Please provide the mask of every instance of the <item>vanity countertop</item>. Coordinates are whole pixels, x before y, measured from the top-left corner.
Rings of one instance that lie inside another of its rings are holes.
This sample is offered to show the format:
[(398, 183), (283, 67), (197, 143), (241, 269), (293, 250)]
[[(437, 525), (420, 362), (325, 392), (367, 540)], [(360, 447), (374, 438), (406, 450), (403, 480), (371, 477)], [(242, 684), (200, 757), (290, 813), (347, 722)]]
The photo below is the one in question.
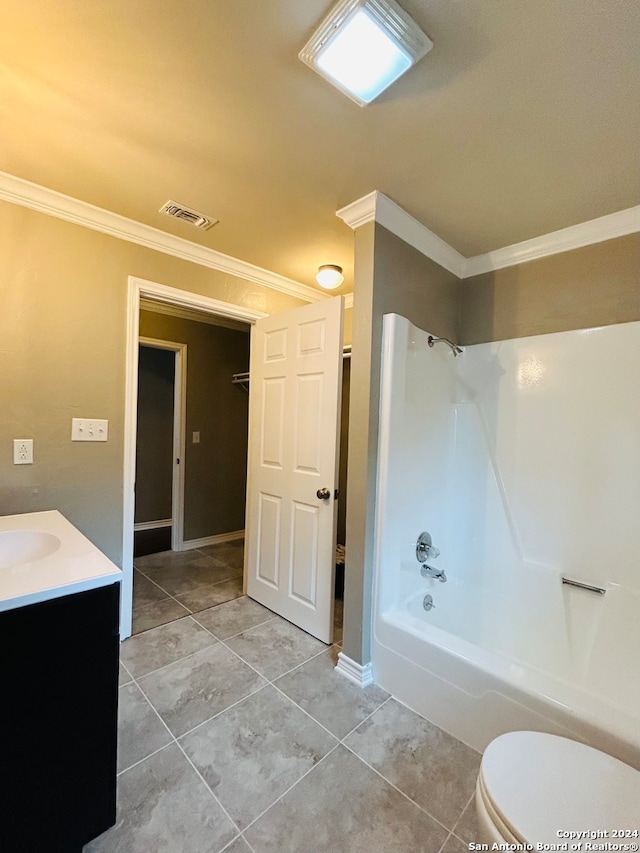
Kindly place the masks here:
[(122, 575), (121, 570), (98, 549), (57, 510), (0, 516), (0, 612), (92, 589), (119, 581)]

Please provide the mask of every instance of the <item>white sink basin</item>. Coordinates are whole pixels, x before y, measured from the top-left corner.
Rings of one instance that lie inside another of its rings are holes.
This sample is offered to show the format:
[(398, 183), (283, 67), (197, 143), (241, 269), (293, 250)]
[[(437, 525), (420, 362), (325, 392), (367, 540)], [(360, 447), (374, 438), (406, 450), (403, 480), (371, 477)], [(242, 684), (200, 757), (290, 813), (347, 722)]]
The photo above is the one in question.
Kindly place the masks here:
[(0, 613), (33, 604), (119, 582), (122, 576), (121, 570), (60, 513), (56, 509), (37, 512), (0, 516)]
[(61, 545), (61, 540), (53, 534), (41, 531), (25, 530), (0, 531), (0, 570), (31, 562), (41, 559), (57, 551)]

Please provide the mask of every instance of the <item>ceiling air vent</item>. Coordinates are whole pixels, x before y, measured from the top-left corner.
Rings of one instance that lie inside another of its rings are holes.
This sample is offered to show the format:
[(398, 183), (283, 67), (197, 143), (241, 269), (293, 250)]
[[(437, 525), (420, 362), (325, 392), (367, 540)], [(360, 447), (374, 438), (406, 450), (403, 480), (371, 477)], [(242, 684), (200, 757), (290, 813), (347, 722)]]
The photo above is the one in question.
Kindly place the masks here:
[(208, 230), (220, 221), (212, 217), (208, 217), (201, 213), (192, 209), (187, 208), (173, 201), (169, 200), (161, 207), (159, 212), (184, 221), (202, 230)]

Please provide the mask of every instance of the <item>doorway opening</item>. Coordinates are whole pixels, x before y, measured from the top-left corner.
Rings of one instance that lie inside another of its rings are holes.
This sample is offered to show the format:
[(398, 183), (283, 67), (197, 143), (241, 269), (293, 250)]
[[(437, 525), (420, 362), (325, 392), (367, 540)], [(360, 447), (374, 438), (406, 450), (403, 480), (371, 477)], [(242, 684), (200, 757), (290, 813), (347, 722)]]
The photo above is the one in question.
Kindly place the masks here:
[[(149, 301), (159, 308), (163, 307), (174, 312), (197, 312), (204, 317), (215, 317), (232, 321), (239, 321), (248, 326), (266, 314), (254, 310), (131, 276), (129, 280), (126, 367), (125, 434), (123, 485), (123, 548), (121, 598), (121, 638), (124, 639), (132, 634), (134, 563), (134, 528), (136, 480), (136, 450), (138, 391), (138, 369), (141, 308)], [(190, 532), (185, 529), (181, 546), (189, 551), (197, 550), (197, 543), (189, 542)], [(176, 556), (183, 551), (175, 551)]]
[(136, 634), (242, 596), (244, 518), (245, 513), (248, 399), (247, 391), (232, 382), (232, 376), (249, 370), (249, 325), (244, 322), (143, 300), (139, 318), (140, 344), (138, 364), (138, 390), (132, 632)]
[[(242, 321), (245, 328), (266, 315), (260, 312), (131, 277), (129, 283), (129, 317), (127, 343), (127, 399), (125, 409), (125, 445), (122, 606), (121, 635), (123, 639), (131, 634), (134, 566), (134, 514), (135, 508), (136, 430), (138, 391), (139, 338), (141, 331), (141, 310), (147, 301), (167, 309), (164, 313), (199, 312), (200, 319), (216, 317), (215, 322)], [(196, 561), (207, 558), (236, 571), (235, 577), (220, 582), (241, 584), (243, 574), (243, 542), (235, 538), (215, 541), (189, 529), (185, 519), (181, 550), (175, 548), (174, 541), (169, 560), (176, 564), (185, 559)], [(175, 602), (181, 595), (183, 600), (178, 602), (185, 611), (195, 612), (188, 606), (187, 596), (192, 591), (172, 592), (158, 582), (161, 576), (151, 577), (151, 571), (147, 571), (144, 578), (169, 593), (168, 600)], [(202, 431), (187, 424), (183, 432), (185, 440), (182, 458), (198, 443), (195, 434)], [(235, 364), (224, 379), (237, 394), (247, 394), (240, 384), (232, 385), (232, 374), (241, 372)], [(172, 511), (172, 541), (176, 516)], [(341, 608), (339, 603), (335, 610), (339, 621)], [(182, 611), (173, 618), (179, 618), (189, 614)], [(154, 331), (153, 338), (158, 340), (163, 338)], [(223, 502), (219, 489), (217, 503)], [(187, 467), (181, 464), (180, 471), (185, 472)], [(239, 529), (230, 533), (241, 534), (243, 530)], [(338, 640), (341, 626), (337, 625)], [(206, 470), (206, 466), (200, 466), (199, 471)], [(226, 446), (230, 446), (231, 439), (227, 439)], [(189, 361), (193, 352), (189, 348)]]
[(136, 482), (134, 532), (134, 558), (153, 552), (182, 549), (183, 540), (184, 488), (184, 453), (186, 410), (187, 344), (150, 337), (140, 337), (138, 355), (138, 391), (136, 447)]

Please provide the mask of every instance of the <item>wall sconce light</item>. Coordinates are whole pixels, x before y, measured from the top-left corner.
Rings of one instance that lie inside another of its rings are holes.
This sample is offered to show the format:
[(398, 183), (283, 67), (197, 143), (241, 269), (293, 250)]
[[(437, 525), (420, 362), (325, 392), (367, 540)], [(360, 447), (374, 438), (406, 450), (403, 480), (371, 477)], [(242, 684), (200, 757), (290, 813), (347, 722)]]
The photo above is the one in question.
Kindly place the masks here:
[(321, 287), (328, 290), (336, 289), (343, 283), (344, 279), (342, 268), (340, 266), (331, 264), (326, 264), (319, 267), (316, 276), (316, 280)]

